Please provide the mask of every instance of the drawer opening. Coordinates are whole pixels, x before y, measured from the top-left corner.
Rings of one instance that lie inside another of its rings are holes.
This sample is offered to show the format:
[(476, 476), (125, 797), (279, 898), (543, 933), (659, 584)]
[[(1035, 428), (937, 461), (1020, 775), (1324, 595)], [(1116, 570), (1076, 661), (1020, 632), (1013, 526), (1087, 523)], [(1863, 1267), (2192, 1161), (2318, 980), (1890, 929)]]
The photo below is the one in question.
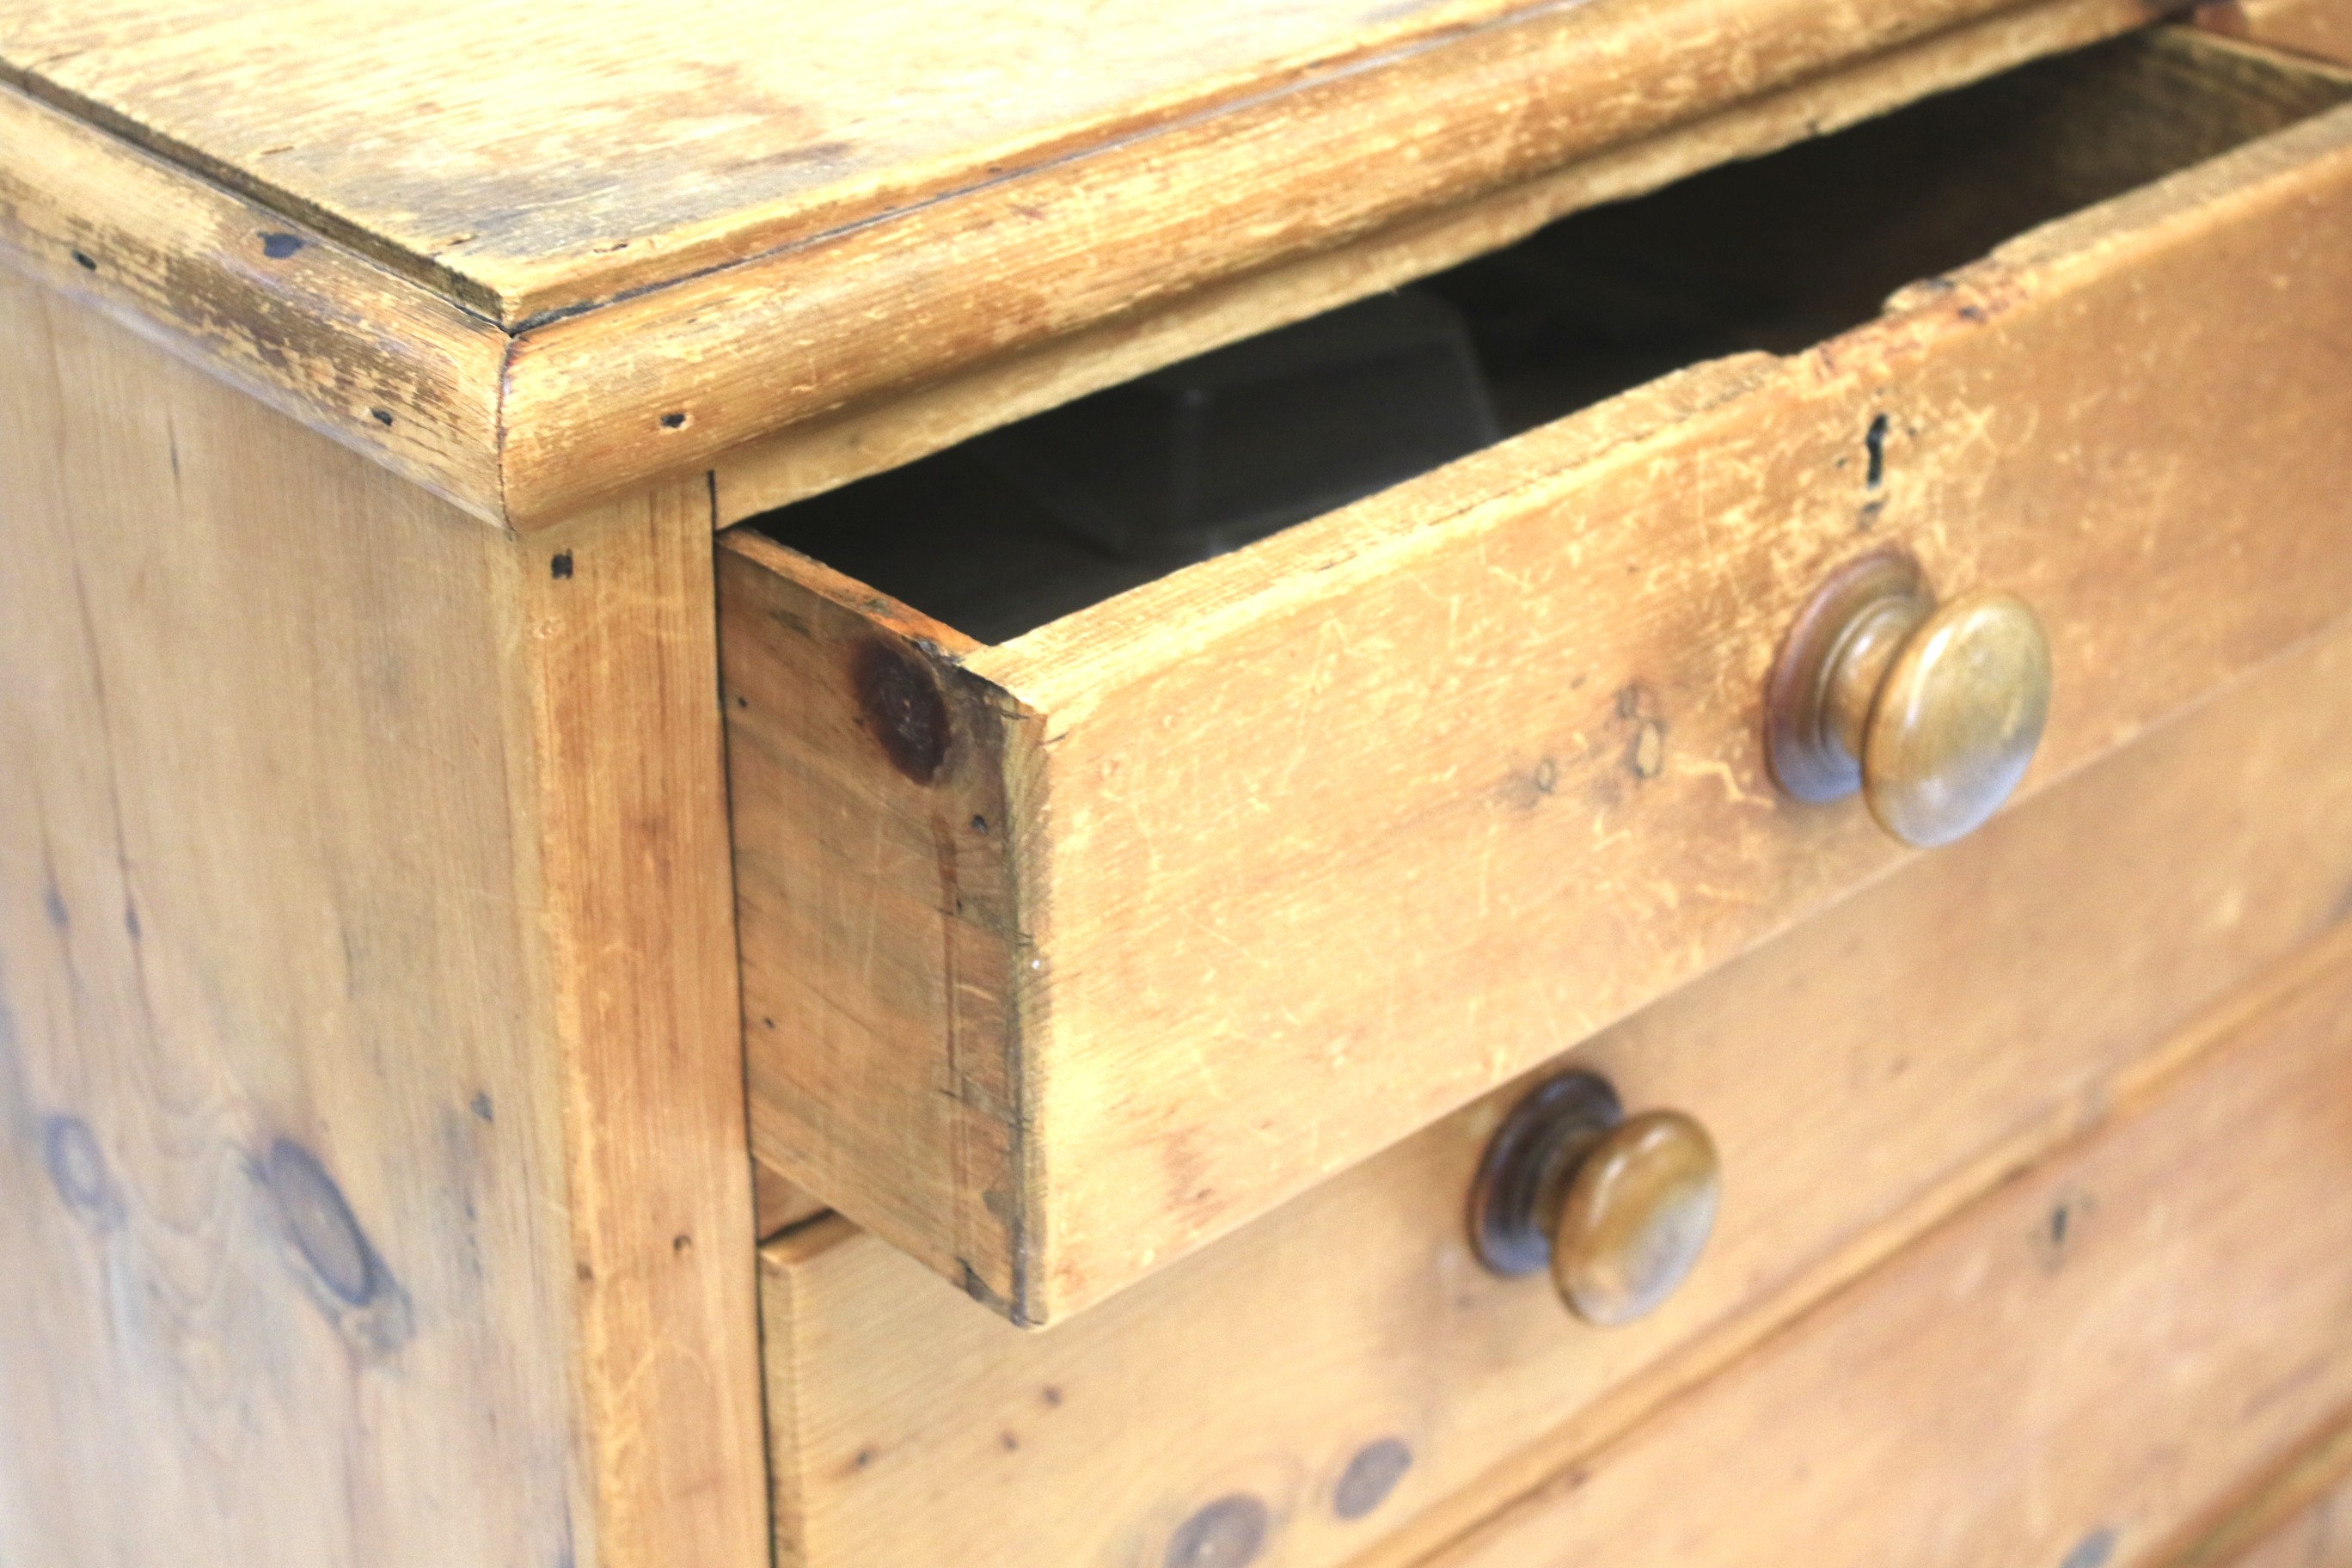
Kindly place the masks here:
[[(1769, 778), (1757, 718), (1774, 649), (1832, 572), (1881, 549), (1910, 552), (1940, 595), (1998, 588), (2031, 605), (2050, 633), (2058, 696), (2021, 802), (2166, 722), (2347, 615), (2352, 586), (2340, 516), (2352, 451), (2343, 262), (2352, 241), (2352, 75), (2195, 34), (2160, 31), (2035, 67), (1840, 135), (1581, 216), (1457, 271), (999, 432), (940, 459), (723, 533), (715, 561), (748, 1086), (757, 1156), (776, 1173), (1018, 1324), (1077, 1315), (1865, 888), (1911, 858), (1859, 802), (1794, 803)], [(1299, 453), (1354, 454), (1353, 493)]]
[(1006, 640), (1694, 364), (1744, 352), (1795, 353), (1872, 321), (1895, 291), (1979, 258), (2011, 238), (2325, 110), (2352, 95), (2345, 79), (2166, 28), (2045, 60), (1759, 159), (1717, 168), (1639, 198), (1570, 216), (1517, 244), (1396, 291), (1269, 332), (994, 431), (905, 467), (743, 524), (987, 645)]

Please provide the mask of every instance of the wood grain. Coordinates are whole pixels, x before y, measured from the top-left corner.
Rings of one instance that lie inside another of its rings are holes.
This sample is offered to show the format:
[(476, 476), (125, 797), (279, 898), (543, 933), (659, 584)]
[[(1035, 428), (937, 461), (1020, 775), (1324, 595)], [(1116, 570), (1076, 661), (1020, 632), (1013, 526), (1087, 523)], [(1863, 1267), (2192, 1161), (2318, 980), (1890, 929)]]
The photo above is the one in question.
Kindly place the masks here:
[(0, 1560), (14, 1564), (215, 1563), (321, 1568), (669, 1563), (679, 1542), (713, 1564), (764, 1562), (749, 1205), (732, 1001), (706, 550), (684, 549), (700, 531), (640, 510), (541, 536), (574, 558), (559, 582), (542, 548), (496, 531), (58, 295), (0, 274)]
[[(1199, 216), (1240, 228), (1244, 205), (1348, 182), (1335, 164), (1376, 170), (1346, 139), (1374, 121), (1405, 132), (1402, 115), (1334, 110), (1419, 104), (1418, 153), (1353, 200), (1360, 206), (1483, 164), (1595, 144), (1621, 125), (1739, 94), (2001, 8), (1998, 0), (1910, 0), (1899, 6), (1801, 7), (1774, 0), (1701, 7), (1681, 0), (1613, 0), (1597, 8), (1510, 0), (1191, 0), (1180, 15), (1135, 0), (1012, 6), (918, 0), (877, 10), (722, 0), (690, 26), (614, 0), (511, 16), (434, 0), (355, 26), (350, 0), (301, 0), (261, 12), (200, 0), (13, 0), (0, 15), (0, 68), (24, 87), (354, 244), (510, 328), (918, 208), (929, 243), (970, 220), (941, 221), (943, 201), (1003, 211), (1002, 186), (1045, 174), (1032, 199), (1052, 200), (1054, 170), (1090, 162), (1115, 182), (1143, 176), (1202, 127), (1219, 147), (1272, 123), (1298, 156), (1251, 165), (1248, 184)], [(1189, 191), (1149, 197), (1164, 230)], [(1026, 224), (1043, 251), (1069, 212)]]
[[(519, 511), (577, 504), (618, 454), (642, 470), (650, 442), (675, 466), (701, 465), (752, 434), (900, 394), (911, 386), (1465, 201), (2007, 7), (1986, 0), (1601, 0), (1545, 5), (1448, 42), (1192, 120), (932, 202), (919, 223), (873, 222), (536, 328), (517, 342), (506, 399), (509, 485)], [(2101, 13), (2110, 32), (2165, 13), (2161, 0)]]
[(1698, 171), (1815, 137), (2021, 63), (2110, 36), (2137, 18), (2137, 0), (2069, 0), (2068, 4), (2023, 5), (1895, 47), (1832, 72), (1574, 161), (1557, 172), (1283, 264), (1266, 267), (1161, 304), (917, 386), (880, 403), (803, 421), (713, 458), (719, 521), (727, 524), (918, 458), (982, 431), (1158, 369), (1177, 360), (1345, 304), (1511, 243), (1565, 214), (1641, 195)]
[(220, 191), (19, 92), (0, 86), (0, 263), (101, 309), (120, 322), (481, 518), (503, 518), (498, 437), (499, 376), (509, 344), (506, 333), (271, 210)]
[[(1002, 718), (983, 686), (935, 673), (940, 651), (971, 651), (970, 639), (914, 613), (883, 608), (854, 582), (754, 537), (719, 553), (721, 621), (738, 852), (740, 909), (759, 920), (760, 939), (742, 947), (748, 1068), (762, 1163), (830, 1206), (845, 1203), (974, 1295), (1018, 1319), (1027, 1314), (1025, 1215), (1007, 1198), (1030, 1187), (1013, 981), (1021, 962), (1003, 742), (993, 738)], [(939, 1043), (936, 1054), (886, 1056), (872, 1047), (887, 1039)], [(863, 977), (856, 988), (813, 985), (811, 978), (846, 971)]]
[[(961, 691), (947, 753), (997, 767), (1010, 816), (961, 887), (998, 879), (970, 921), (941, 903), (942, 849), (921, 854), (924, 812), (854, 715), (845, 667), (786, 666), (766, 633), (823, 599), (745, 543), (723, 571), (738, 811), (781, 804), (737, 841), (757, 1148), (780, 1173), (1034, 1322), (1073, 1312), (1435, 1119), (1901, 862), (1858, 810), (1797, 808), (1776, 798), (1755, 744), (1759, 693), (1780, 632), (1831, 567), (1889, 542), (1915, 550), (1941, 593), (1993, 585), (2024, 596), (2053, 630), (2059, 692), (2034, 788), (2107, 750), (2352, 606), (2352, 559), (2336, 545), (2342, 477), (2352, 472), (2352, 388), (2339, 373), (2352, 221), (2352, 113), (2340, 110), (2032, 235), (1979, 265), (1907, 292), (1880, 321), (1788, 361), (1746, 356), (1691, 371), (992, 648), (901, 641), (934, 689)], [(793, 746), (803, 703), (825, 709), (835, 767), (869, 781), (828, 791), (837, 817), (796, 815), (767, 760)], [(940, 1096), (954, 1039), (1010, 1037), (1017, 1097)], [(940, 940), (1013, 910), (1010, 969), (958, 969), (950, 1010)], [(957, 1175), (975, 1121), (1020, 1184)], [(824, 1090), (846, 1073), (891, 1123), (836, 1117)], [(811, 947), (794, 921), (820, 907), (865, 946)], [(1882, 418), (1887, 479), (1871, 489), (1860, 454)], [(857, 861), (856, 847), (887, 837), (904, 851)]]
[(715, 700), (717, 642), (707, 491), (700, 485), (668, 489), (526, 537), (503, 536), (505, 583), (518, 614), (506, 656), (527, 708), (533, 788), (515, 810), (538, 834), (536, 878), (518, 889), (538, 925), (541, 1016), (562, 1064), (579, 1366), (598, 1507), (597, 1563), (652, 1568), (681, 1562), (751, 1567), (764, 1552), (762, 1421), (751, 1371), (760, 1359), (752, 1258), (755, 1233), (746, 1126), (722, 739)]
[(2340, 1423), (2232, 1502), (2219, 1521), (2195, 1530), (2184, 1549), (2163, 1554), (2164, 1568), (2344, 1568), (2352, 1563), (2352, 1426)]
[(2221, 32), (2282, 48), (2296, 50), (2336, 61), (2352, 63), (2352, 6), (2344, 0), (2221, 0), (2200, 5), (2195, 15), (2199, 23)]
[(769, 1167), (755, 1163), (752, 1173), (757, 1233), (763, 1242), (792, 1227), (817, 1218), (828, 1212), (824, 1205), (775, 1174)]
[(672, 15), (606, 0), (551, 12), (499, 14), (434, 0), (388, 16), (323, 0), (253, 10), (195, 0), (13, 1), (0, 15), (0, 58), (10, 76), (126, 135), (323, 225), (507, 324), (658, 284), (1107, 143), (1534, 8), (1528, 0), (1192, 0), (1179, 17), (1135, 0), (978, 6), (919, 0), (878, 9), (719, 0), (682, 27)]
[(1427, 1561), (1431, 1568), (1546, 1568), (1605, 1560), (1614, 1564), (1924, 1564), (2150, 1563), (2177, 1529), (2297, 1449), (2352, 1397), (2352, 1347), (2341, 1331), (2352, 1305), (2352, 1212), (2336, 1199), (2352, 1163), (2352, 939), (2341, 934), (2244, 1004), (2213, 1048), (2167, 1082), (2126, 1094), (2120, 1126), (2017, 1180), (1625, 1438), (1588, 1456), (1491, 1523)]
[[(128, 271), (98, 286), (184, 345), (221, 358), (310, 422), (399, 462), (467, 507), (539, 528), (657, 477), (699, 471), (740, 444), (1107, 326), (1125, 355), (1169, 359), (1384, 285), (1380, 275), (1608, 193), (1848, 120), (2021, 58), (2124, 30), (2168, 9), (2162, 0), (1426, 0), (1401, 6), (1361, 0), (1193, 0), (1181, 24), (1135, 0), (1008, 10), (912, 0), (877, 11), (732, 0), (695, 25), (612, 3), (452, 20), (451, 0), (360, 16), (347, 0), (300, 0), (259, 10), (199, 0), (11, 0), (0, 8), (0, 74), (19, 110), (0, 147), (0, 233), (47, 268), (71, 267), (72, 231), (95, 230)], [(1238, 281), (1403, 226), (1364, 255), (1263, 285)], [(249, 255), (264, 233), (305, 242), (298, 268)], [(1050, 356), (1080, 380), (1098, 346), (1076, 341)], [(76, 116), (61, 132), (27, 98)], [(1553, 174), (1600, 156), (1590, 176)]]
[[(835, 1219), (796, 1233), (763, 1253), (778, 1521), (785, 1563), (885, 1568), (931, 1563), (1158, 1564), (1185, 1523), (1235, 1491), (1264, 1502), (1270, 1525), (1255, 1568), (1338, 1564), (1384, 1541), (1399, 1560), (1441, 1542), (1749, 1348), (1778, 1325), (2112, 1110), (2117, 1091), (2185, 1018), (2344, 920), (2352, 889), (2352, 776), (2340, 741), (2352, 721), (2352, 626), (2344, 626), (1994, 824), (1604, 1033), (1559, 1062), (1603, 1071), (1636, 1110), (1675, 1106), (1701, 1117), (1724, 1152), (1726, 1208), (1697, 1272), (1654, 1321), (1606, 1334), (1574, 1324), (1541, 1278), (1497, 1281), (1470, 1258), (1463, 1206), (1487, 1138), (1522, 1088), (1514, 1084), (1062, 1326), (1025, 1336), (983, 1316), (895, 1248)], [(1411, 1461), (1392, 1490), (1351, 1519), (1332, 1506), (1351, 1464), (1380, 1444), (1402, 1445)]]

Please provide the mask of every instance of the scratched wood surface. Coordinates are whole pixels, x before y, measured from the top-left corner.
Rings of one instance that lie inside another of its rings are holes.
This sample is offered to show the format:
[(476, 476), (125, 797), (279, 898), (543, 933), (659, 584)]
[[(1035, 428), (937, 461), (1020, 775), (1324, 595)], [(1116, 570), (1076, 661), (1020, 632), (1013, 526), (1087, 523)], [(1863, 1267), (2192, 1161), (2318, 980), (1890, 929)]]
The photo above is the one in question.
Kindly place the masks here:
[[(1999, 584), (2038, 605), (2057, 647), (2057, 706), (2032, 788), (2082, 763), (2352, 606), (2352, 568), (2336, 521), (2352, 457), (2352, 395), (2336, 347), (2352, 307), (2352, 112), (2338, 110), (2030, 236), (1979, 264), (1906, 292), (1879, 321), (1799, 356), (1726, 360), (1666, 380), (1255, 545), (980, 650), (814, 582), (771, 544), (732, 534), (721, 573), (755, 1147), (778, 1172), (1025, 1321), (1066, 1316), (1395, 1141), (1902, 861), (1857, 808), (1802, 809), (1777, 798), (1755, 747), (1758, 694), (1781, 631), (1826, 571), (1869, 547), (1906, 544), (1946, 591)], [(2341, 94), (2331, 79), (2235, 91), (2232, 73), (2269, 69), (2213, 45), (2144, 137), (2094, 139), (2074, 155), (2140, 157), (2198, 131), (2182, 103), (2271, 115)], [(912, 674), (889, 694), (859, 685), (857, 647)], [(918, 774), (894, 755), (916, 733), (942, 760)], [(822, 804), (805, 801), (807, 769), (830, 770)], [(1882, 420), (1882, 477), (1864, 453)]]
[(1939, 856), (1929, 858), (1581, 1046), (1562, 1062), (1604, 1072), (1637, 1109), (1675, 1105), (1701, 1118), (1725, 1155), (1726, 1208), (1709, 1252), (1683, 1292), (1652, 1321), (1604, 1334), (1572, 1323), (1541, 1280), (1496, 1281), (1467, 1255), (1461, 1209), (1485, 1141), (1520, 1086), (1499, 1092), (1063, 1326), (1028, 1335), (983, 1316), (898, 1251), (835, 1219), (765, 1251), (771, 1430), (783, 1560), (797, 1565), (1051, 1563), (1081, 1568), (1164, 1563), (1182, 1532), (1235, 1495), (1264, 1510), (1265, 1532), (1251, 1568), (1310, 1568), (1349, 1562), (1376, 1541), (1406, 1549), (1442, 1541), (1730, 1358), (1941, 1217), (2104, 1115), (2114, 1095), (2182, 1019), (2343, 921), (2352, 883), (2352, 625), (2346, 625)]
[[(1786, 131), (1706, 123), (1736, 106), (1775, 98), (1788, 125), (1865, 113), (1892, 86), (1924, 93), (2011, 58), (2131, 28), (2169, 9), (2158, 0), (1192, 0), (1177, 14), (1134, 0), (1016, 7), (909, 0), (866, 7), (732, 0), (691, 20), (614, 0), (526, 14), (434, 1), (394, 13), (331, 0), (249, 7), (201, 0), (9, 0), (0, 6), (0, 73), (17, 121), (46, 102), (68, 123), (0, 137), (0, 234), (48, 266), (96, 262), (89, 283), (205, 353), (222, 353), (331, 430), (425, 467), (463, 504), (537, 527), (656, 475), (698, 470), (740, 443), (1023, 352), (1685, 128), (1682, 155), (1730, 157)], [(275, 349), (282, 339), (355, 362), (347, 381)], [(403, 329), (450, 310), (449, 344), (402, 342)]]
[(1241, 338), (1362, 298), (1506, 245), (1563, 215), (1651, 191), (1693, 173), (1816, 136), (2032, 59), (2105, 38), (2139, 20), (2146, 8), (2134, 0), (2069, 0), (2020, 6), (1873, 54), (1868, 58), (1571, 162), (1564, 169), (1283, 264), (1260, 268), (1144, 312), (1132, 312), (877, 402), (802, 422), (716, 458), (714, 479), (720, 521), (730, 523), (919, 458), (975, 434)]
[(0, 1561), (11, 1565), (206, 1563), (342, 1568), (764, 1563), (751, 1247), (711, 668), (708, 552), (651, 501), (518, 542), (33, 283), (0, 277)]
[(2338, 932), (2217, 1017), (2219, 1037), (2178, 1071), (2122, 1096), (2120, 1124), (1999, 1191), (1625, 1437), (1587, 1455), (1488, 1524), (1425, 1561), (1428, 1568), (1812, 1564), (1819, 1568), (2162, 1563), (2175, 1533), (2328, 1429), (2352, 1398), (2352, 1207), (2340, 1200), (2352, 1163), (2352, 932)]

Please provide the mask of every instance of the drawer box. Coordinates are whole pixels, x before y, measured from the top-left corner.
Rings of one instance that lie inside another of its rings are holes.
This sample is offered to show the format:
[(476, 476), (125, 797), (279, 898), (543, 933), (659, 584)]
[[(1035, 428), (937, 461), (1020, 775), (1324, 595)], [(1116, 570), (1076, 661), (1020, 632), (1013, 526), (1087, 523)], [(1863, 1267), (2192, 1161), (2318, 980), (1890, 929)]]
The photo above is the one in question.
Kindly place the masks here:
[[(980, 1313), (894, 1248), (835, 1219), (789, 1236), (764, 1251), (770, 1422), (784, 1563), (910, 1568), (943, 1562), (1160, 1568), (1188, 1527), (1235, 1495), (1264, 1510), (1258, 1568), (1334, 1568), (1392, 1536), (1440, 1540), (1493, 1502), (1498, 1466), (1538, 1479), (1681, 1385), (1723, 1363), (1939, 1218), (2109, 1111), (2188, 1016), (2344, 921), (2352, 899), (2352, 626), (2287, 658), (1999, 821), (1606, 1031), (1568, 1059), (1608, 1076), (1634, 1110), (1669, 1105), (1697, 1116), (1722, 1151), (1725, 1202), (1715, 1237), (1683, 1290), (1649, 1321), (1605, 1332), (1571, 1321), (1542, 1279), (1498, 1279), (1477, 1266), (1465, 1241), (1465, 1197), (1487, 1140), (1521, 1086), (1489, 1097), (1066, 1325), (1027, 1335)], [(1383, 1496), (1338, 1506), (1342, 1482), (1367, 1453), (1406, 1461)]]
[[(1924, 136), (1903, 116), (1598, 216), (1595, 245), (1656, 275), (1663, 254), (1782, 298), (1743, 321), (1754, 342), (1794, 350), (1895, 284), (2087, 201), (2089, 207), (1899, 294), (1882, 314), (1810, 350), (1714, 361), (1570, 415), (1349, 507), (984, 647), (906, 603), (747, 528), (726, 536), (721, 608), (753, 1134), (761, 1161), (1021, 1323), (1081, 1309), (1443, 1115), (1887, 870), (1906, 857), (1853, 806), (1798, 806), (1775, 795), (1758, 742), (1761, 691), (1779, 639), (1827, 573), (1868, 549), (1902, 546), (1945, 592), (1998, 585), (2037, 607), (2056, 650), (2057, 700), (2031, 788), (2079, 766), (2352, 605), (2343, 499), (2351, 478), (2352, 111), (2340, 78), (2169, 34), (2036, 67), (1910, 113), (1955, 116), (1972, 134)], [(941, 517), (882, 518), (858, 556), (1007, 574), (951, 501)], [(792, 509), (761, 526), (801, 538)]]

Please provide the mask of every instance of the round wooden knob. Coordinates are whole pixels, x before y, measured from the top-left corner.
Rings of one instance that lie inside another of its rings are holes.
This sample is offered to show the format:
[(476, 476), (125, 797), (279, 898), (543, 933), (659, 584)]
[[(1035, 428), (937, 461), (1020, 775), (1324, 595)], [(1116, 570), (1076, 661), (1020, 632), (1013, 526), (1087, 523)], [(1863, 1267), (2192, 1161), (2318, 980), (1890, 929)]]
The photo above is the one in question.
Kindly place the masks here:
[(1713, 1229), (1720, 1194), (1720, 1162), (1712, 1142), (1698, 1122), (1679, 1111), (1657, 1110), (1625, 1118), (1614, 1089), (1592, 1073), (1569, 1072), (1547, 1080), (1520, 1102), (1491, 1141), (1472, 1196), (1472, 1241), (1483, 1261), (1498, 1273), (1517, 1276), (1549, 1269), (1562, 1300), (1579, 1318), (1601, 1327), (1628, 1323), (1654, 1310), (1682, 1284), (1696, 1263)]
[(1787, 792), (1807, 801), (1827, 801), (1862, 791), (1875, 819), (1896, 838), (1921, 847), (1947, 844), (1979, 827), (2012, 793), (2032, 758), (2046, 721), (2053, 680), (2050, 647), (2037, 616), (2021, 600), (1983, 590), (1938, 605), (1911, 558), (1891, 552), (1863, 557), (1834, 573), (1800, 617), (1782, 649), (1767, 694), (1767, 750), (1774, 776)]

